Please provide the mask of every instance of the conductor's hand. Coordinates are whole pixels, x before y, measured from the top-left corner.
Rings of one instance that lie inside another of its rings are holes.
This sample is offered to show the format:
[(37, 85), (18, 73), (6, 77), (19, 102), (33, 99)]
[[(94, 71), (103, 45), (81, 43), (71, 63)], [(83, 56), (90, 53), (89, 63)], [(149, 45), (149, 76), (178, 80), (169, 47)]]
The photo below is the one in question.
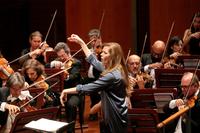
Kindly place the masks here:
[(9, 104), (7, 104), (5, 105), (5, 109), (7, 109), (8, 110), (10, 114), (14, 114), (18, 112), (19, 110), (20, 112), (20, 108), (17, 106)]
[(82, 45), (80, 44), (85, 44), (85, 43), (78, 35), (74, 34), (72, 34), (69, 38), (68, 36), (68, 40), (71, 42), (74, 42), (79, 44)]
[(60, 96), (60, 101), (62, 106), (64, 106), (64, 103), (67, 99), (67, 91), (66, 93), (67, 90), (68, 89), (64, 90), (63, 90)]

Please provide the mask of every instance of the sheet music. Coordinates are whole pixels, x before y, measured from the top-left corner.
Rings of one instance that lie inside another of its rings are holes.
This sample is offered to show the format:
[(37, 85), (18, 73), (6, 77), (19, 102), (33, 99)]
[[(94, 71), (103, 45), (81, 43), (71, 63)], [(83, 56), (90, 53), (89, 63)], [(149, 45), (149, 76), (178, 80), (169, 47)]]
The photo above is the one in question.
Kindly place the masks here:
[(59, 130), (61, 128), (69, 124), (65, 122), (54, 121), (56, 120), (51, 120), (43, 118), (40, 119), (36, 121), (32, 121), (25, 125), (25, 127), (33, 129), (40, 130), (48, 132), (55, 132)]

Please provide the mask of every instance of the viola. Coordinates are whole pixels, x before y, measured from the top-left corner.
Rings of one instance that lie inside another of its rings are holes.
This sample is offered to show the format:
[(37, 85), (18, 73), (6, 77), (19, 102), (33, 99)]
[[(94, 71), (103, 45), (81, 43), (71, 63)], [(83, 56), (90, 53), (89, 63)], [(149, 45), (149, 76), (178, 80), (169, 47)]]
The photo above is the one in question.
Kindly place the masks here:
[(9, 76), (13, 73), (14, 73), (14, 70), (8, 65), (8, 61), (4, 58), (0, 58), (0, 67), (1, 67), (0, 71), (1, 69), (0, 74), (0, 78), (4, 80), (8, 79)]

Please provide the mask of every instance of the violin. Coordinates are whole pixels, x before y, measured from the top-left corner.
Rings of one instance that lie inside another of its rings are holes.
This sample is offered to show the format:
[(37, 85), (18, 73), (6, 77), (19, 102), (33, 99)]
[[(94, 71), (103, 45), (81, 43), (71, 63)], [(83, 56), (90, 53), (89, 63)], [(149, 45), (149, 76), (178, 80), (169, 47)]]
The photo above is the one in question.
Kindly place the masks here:
[(20, 100), (18, 99), (10, 103), (10, 104), (20, 107), (20, 111), (25, 112), (29, 112), (37, 110), (38, 109), (34, 107), (29, 104), (26, 103), (29, 103), (30, 100), (27, 98), (23, 100)]
[(33, 82), (38, 84), (35, 84), (35, 87), (38, 88), (42, 88), (46, 90), (50, 87), (49, 86), (45, 81), (45, 77), (42, 75), (41, 75)]
[(14, 70), (8, 65), (8, 61), (4, 58), (0, 58), (0, 69), (1, 67), (0, 72), (0, 78), (4, 80), (8, 79), (9, 76), (13, 73), (14, 73)]
[(162, 61), (161, 61), (164, 66), (164, 68), (170, 68), (174, 69), (175, 68), (180, 68), (181, 66), (177, 64), (176, 65), (176, 60), (173, 58), (164, 57)]

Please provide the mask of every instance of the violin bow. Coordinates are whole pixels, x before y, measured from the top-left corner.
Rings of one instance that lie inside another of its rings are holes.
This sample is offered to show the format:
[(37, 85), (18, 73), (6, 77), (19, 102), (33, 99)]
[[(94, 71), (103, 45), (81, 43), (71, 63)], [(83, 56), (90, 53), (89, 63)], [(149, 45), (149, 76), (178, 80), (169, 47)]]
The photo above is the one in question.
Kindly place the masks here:
[(186, 101), (186, 99), (188, 96), (192, 83), (193, 79), (194, 81), (194, 76), (197, 72), (199, 66), (200, 60), (199, 58), (198, 61), (198, 62), (194, 72), (192, 78), (188, 87), (187, 93), (186, 94), (183, 100), (184, 101)]
[(147, 36), (147, 32), (146, 32), (143, 44), (143, 47), (141, 52), (141, 56), (140, 57), (142, 58), (144, 51), (144, 49), (146, 44)]
[[(40, 49), (42, 47), (44, 43), (46, 43), (47, 38), (51, 29), (53, 23), (56, 15), (57, 13), (57, 9), (54, 14), (49, 27), (46, 35), (44, 40), (39, 46)], [(28, 53), (21, 56), (13, 60), (8, 63), (9, 65), (13, 63), (26, 56), (31, 52), (28, 52)]]
[(127, 65), (128, 59), (129, 55), (130, 57), (131, 49), (129, 49), (128, 52), (125, 62)]
[(59, 83), (61, 81), (57, 81), (57, 82), (53, 84), (47, 89), (46, 89), (38, 94), (34, 97), (29, 100), (25, 103), (19, 107), (20, 109), (24, 107), (32, 101), (34, 100), (42, 94), (48, 90), (48, 89), (53, 87)]
[(174, 21), (171, 26), (171, 28), (167, 39), (166, 44), (164, 51), (162, 55), (161, 62), (163, 60), (166, 52), (166, 50), (168, 46), (168, 45), (171, 35), (172, 32), (174, 27)]
[(193, 19), (189, 29), (190, 29), (190, 32), (192, 27), (192, 26), (195, 20), (197, 14), (195, 12), (195, 15)]
[[(194, 103), (190, 105), (189, 105), (182, 109), (177, 112), (164, 120), (158, 124), (157, 123), (157, 128), (161, 128), (166, 125), (171, 121), (178, 117), (179, 116), (180, 116), (193, 107), (194, 107), (195, 104)], [(198, 61), (197, 65), (195, 69), (195, 72), (193, 74), (192, 78), (188, 87), (189, 87), (185, 97), (183, 100), (184, 101), (185, 101), (189, 93), (190, 87), (191, 89), (192, 82), (194, 78), (194, 75), (196, 74), (200, 61), (200, 59), (198, 59)]]

